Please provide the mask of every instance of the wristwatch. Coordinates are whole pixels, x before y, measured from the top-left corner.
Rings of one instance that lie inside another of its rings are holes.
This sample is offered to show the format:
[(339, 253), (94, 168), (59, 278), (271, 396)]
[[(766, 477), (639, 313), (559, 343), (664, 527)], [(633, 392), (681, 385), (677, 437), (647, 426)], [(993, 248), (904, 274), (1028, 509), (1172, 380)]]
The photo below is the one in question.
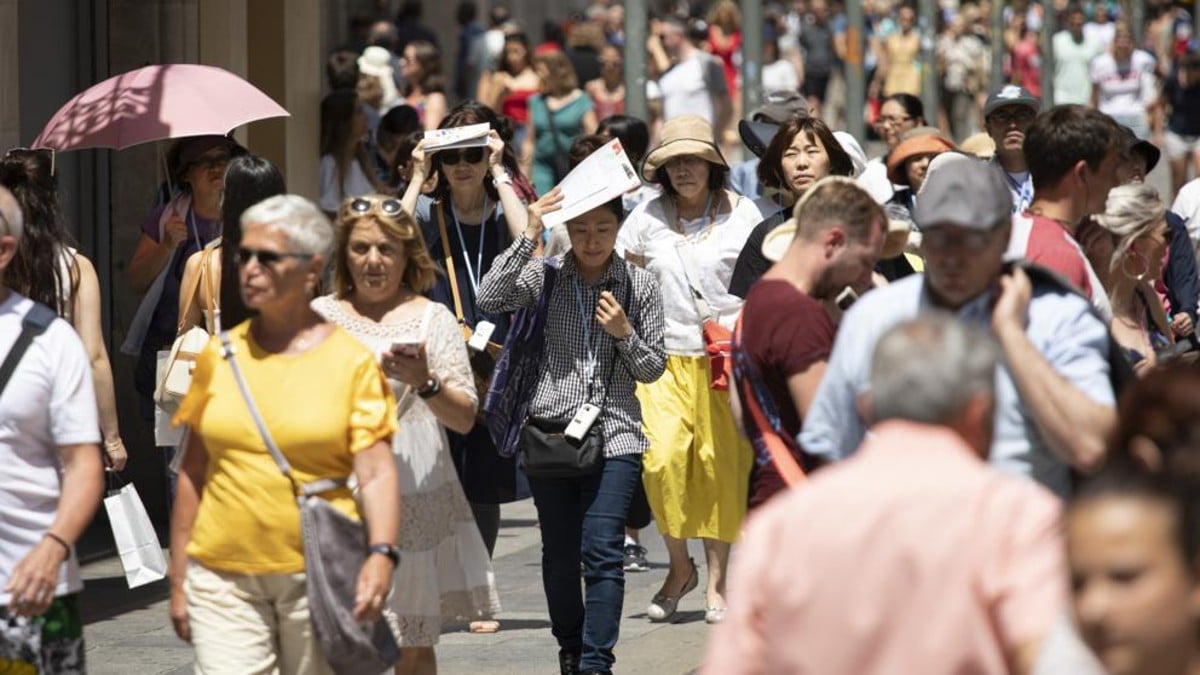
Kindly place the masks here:
[(397, 546), (389, 544), (373, 544), (368, 547), (369, 554), (380, 554), (385, 556), (392, 561), (394, 567), (399, 566), (400, 556), (400, 551)]
[(417, 390), (417, 395), (424, 399), (429, 399), (439, 394), (441, 390), (441, 383), (439, 378), (435, 375), (431, 375), (424, 385)]
[(505, 184), (512, 184), (511, 176), (504, 167), (501, 165), (492, 171), (492, 176), (496, 185)]

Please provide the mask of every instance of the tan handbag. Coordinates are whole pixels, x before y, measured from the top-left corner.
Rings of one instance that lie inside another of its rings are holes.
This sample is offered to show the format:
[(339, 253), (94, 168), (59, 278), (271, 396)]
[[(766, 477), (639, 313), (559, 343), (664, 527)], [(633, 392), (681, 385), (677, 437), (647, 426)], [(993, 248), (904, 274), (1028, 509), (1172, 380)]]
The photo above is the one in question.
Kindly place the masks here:
[[(191, 385), (193, 368), (200, 353), (210, 340), (210, 336), (220, 330), (220, 315), (211, 266), (213, 253), (219, 249), (208, 248), (202, 251), (199, 274), (189, 289), (184, 310), (180, 317), (177, 335), (161, 372), (154, 396), (155, 403), (167, 413), (174, 414)], [(202, 282), (209, 293), (204, 316), (208, 330), (200, 326), (194, 326), (184, 332), (184, 323)]]

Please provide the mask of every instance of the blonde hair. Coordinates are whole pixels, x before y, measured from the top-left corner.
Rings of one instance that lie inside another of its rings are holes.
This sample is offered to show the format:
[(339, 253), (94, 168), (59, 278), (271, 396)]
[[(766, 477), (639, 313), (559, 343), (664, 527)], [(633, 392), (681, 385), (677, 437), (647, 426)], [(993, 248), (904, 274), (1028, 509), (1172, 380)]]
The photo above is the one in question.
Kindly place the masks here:
[(1116, 241), (1112, 258), (1110, 262), (1110, 271), (1115, 271), (1137, 240), (1151, 232), (1165, 217), (1166, 207), (1155, 188), (1144, 183), (1119, 186), (1111, 190), (1107, 198), (1105, 212), (1094, 217), (1097, 224), (1113, 235)]
[[(386, 238), (401, 244), (406, 260), (402, 283), (415, 293), (424, 294), (433, 288), (439, 270), (428, 252), (420, 229), (413, 217), (403, 210), (391, 217), (376, 208), (363, 215), (350, 210), (351, 198), (343, 201), (338, 218), (333, 273), (334, 293), (343, 299), (355, 290), (349, 266), (348, 251), (350, 237), (358, 223), (367, 222), (377, 224)], [(384, 195), (376, 194), (362, 197), (371, 200), (373, 206), (384, 200), (395, 198)]]

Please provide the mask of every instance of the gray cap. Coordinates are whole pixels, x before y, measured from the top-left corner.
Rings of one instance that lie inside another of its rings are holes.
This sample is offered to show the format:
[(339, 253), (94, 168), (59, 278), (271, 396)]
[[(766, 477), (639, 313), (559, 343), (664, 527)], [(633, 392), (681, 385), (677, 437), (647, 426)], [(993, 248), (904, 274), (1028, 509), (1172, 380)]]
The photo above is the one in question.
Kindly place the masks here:
[(952, 225), (973, 229), (990, 231), (998, 225), (1011, 219), (1012, 197), (1005, 180), (996, 168), (983, 161), (972, 159), (956, 163), (952, 171), (930, 172), (917, 198), (914, 213), (915, 222), (921, 229), (943, 225)]

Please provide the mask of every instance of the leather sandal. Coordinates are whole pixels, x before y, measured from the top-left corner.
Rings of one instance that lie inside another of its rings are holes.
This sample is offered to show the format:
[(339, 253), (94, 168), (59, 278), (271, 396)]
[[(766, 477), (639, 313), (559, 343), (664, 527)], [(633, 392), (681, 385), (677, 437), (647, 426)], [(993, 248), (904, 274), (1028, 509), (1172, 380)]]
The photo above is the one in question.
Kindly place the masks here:
[(666, 621), (676, 614), (678, 603), (682, 597), (698, 586), (698, 571), (693, 560), (689, 558), (692, 569), (690, 576), (678, 594), (673, 596), (669, 596), (662, 593), (654, 595), (646, 613), (652, 622), (661, 622)]

